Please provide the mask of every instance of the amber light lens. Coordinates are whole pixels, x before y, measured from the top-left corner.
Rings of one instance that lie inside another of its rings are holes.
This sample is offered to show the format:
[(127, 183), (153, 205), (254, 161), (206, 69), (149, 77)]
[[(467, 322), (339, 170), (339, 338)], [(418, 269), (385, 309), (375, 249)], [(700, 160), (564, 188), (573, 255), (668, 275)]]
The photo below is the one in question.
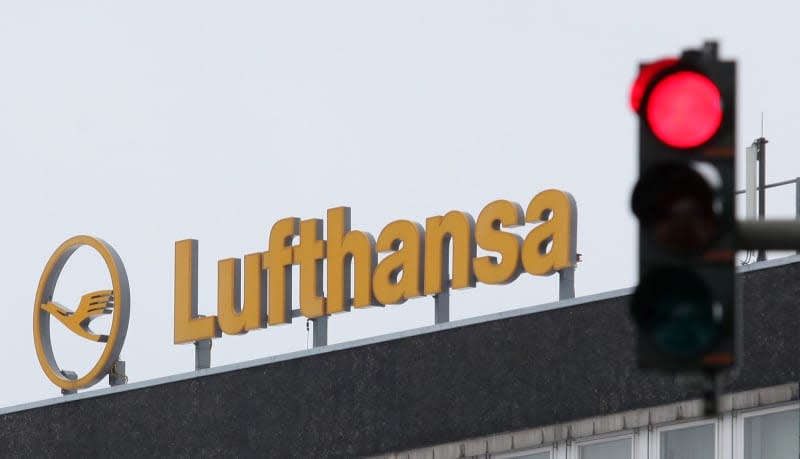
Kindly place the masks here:
[(706, 248), (716, 239), (720, 229), (719, 216), (715, 210), (715, 193), (706, 178), (687, 164), (669, 162), (652, 168), (643, 175), (635, 187), (632, 199), (632, 210), (639, 220), (646, 235), (663, 246), (675, 251), (684, 253), (701, 251)]

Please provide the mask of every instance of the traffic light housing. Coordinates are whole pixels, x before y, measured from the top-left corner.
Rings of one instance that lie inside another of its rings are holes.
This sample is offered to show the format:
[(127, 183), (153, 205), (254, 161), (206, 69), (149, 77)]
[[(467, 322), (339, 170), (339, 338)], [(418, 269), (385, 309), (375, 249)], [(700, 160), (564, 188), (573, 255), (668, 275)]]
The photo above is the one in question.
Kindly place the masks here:
[(735, 172), (735, 126), (736, 62), (718, 60), (716, 43), (709, 42), (699, 50), (686, 50), (678, 57), (642, 64), (631, 94), (631, 106), (639, 116), (639, 180), (632, 195), (632, 210), (639, 220), (639, 284), (633, 295), (631, 310), (638, 332), (638, 359), (640, 367), (674, 371), (715, 371), (735, 364), (737, 309), (735, 287), (735, 264), (736, 234), (734, 188)]

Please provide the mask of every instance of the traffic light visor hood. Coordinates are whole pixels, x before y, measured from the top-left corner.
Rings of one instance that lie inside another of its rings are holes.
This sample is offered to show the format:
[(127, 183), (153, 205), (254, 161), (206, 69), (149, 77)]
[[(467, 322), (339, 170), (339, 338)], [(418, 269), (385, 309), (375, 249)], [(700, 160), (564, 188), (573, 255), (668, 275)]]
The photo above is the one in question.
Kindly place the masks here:
[(679, 61), (674, 58), (665, 58), (646, 65), (642, 67), (631, 89), (630, 102), (634, 112), (639, 113), (643, 99), (648, 88), (651, 84), (662, 72), (675, 66)]

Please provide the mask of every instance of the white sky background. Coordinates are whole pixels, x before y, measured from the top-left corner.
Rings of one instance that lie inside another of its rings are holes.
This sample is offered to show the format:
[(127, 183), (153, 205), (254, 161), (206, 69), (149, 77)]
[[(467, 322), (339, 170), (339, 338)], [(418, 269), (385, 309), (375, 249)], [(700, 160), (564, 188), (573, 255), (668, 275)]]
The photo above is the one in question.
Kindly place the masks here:
[[(800, 6), (797, 2), (567, 2), (522, 1), (284, 2), (141, 2), (1, 2), (0, 7), (0, 165), (2, 328), (0, 335), (0, 407), (59, 395), (39, 367), (33, 346), (32, 317), (35, 289), (46, 260), (59, 244), (75, 234), (91, 234), (108, 240), (123, 257), (131, 283), (132, 307), (129, 334), (122, 352), (131, 382), (193, 370), (193, 345), (172, 345), (174, 241), (192, 237), (200, 240), (200, 307), (202, 313), (216, 313), (216, 260), (266, 250), (269, 227), (283, 217), (324, 218), (328, 208), (345, 204), (353, 208), (353, 228), (376, 234), (395, 218), (419, 221), (457, 208), (476, 215), (489, 201), (505, 197), (525, 206), (536, 193), (553, 186), (573, 193), (579, 210), (578, 249), (584, 256), (575, 277), (578, 296), (635, 285), (635, 223), (627, 204), (636, 173), (636, 119), (628, 107), (628, 90), (640, 61), (676, 54), (711, 37), (720, 40), (721, 56), (739, 61), (739, 177), (743, 187), (744, 147), (760, 134), (760, 115), (765, 112), (769, 182), (800, 176), (799, 106)], [(451, 295), (451, 319), (456, 319), (557, 300), (558, 278), (523, 277), (509, 287), (484, 286)], [(329, 320), (329, 342), (334, 343), (432, 324), (434, 300), (426, 298), (399, 305), (351, 312)], [(306, 349), (305, 319), (293, 324), (215, 340), (212, 355), (213, 366)], [(98, 259), (87, 249), (78, 252), (66, 269), (55, 299), (74, 308), (82, 293), (107, 287)], [(54, 340), (62, 367), (85, 371), (98, 350), (61, 330), (61, 323), (52, 321)], [(770, 193), (770, 216), (792, 216), (794, 192), (790, 189)]]

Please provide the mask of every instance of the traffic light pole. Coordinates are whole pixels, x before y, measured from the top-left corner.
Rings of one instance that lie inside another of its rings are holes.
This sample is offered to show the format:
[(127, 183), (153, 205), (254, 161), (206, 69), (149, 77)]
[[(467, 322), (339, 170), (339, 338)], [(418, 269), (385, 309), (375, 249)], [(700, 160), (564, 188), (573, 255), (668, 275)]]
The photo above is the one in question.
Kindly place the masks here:
[[(639, 118), (639, 177), (631, 198), (632, 210), (639, 220), (639, 283), (632, 296), (630, 310), (637, 329), (637, 360), (640, 368), (672, 372), (685, 379), (685, 383), (702, 390), (706, 414), (717, 412), (721, 371), (735, 366), (741, 338), (740, 321), (741, 305), (737, 296), (734, 254), (736, 250), (757, 250), (759, 261), (766, 260), (766, 250), (800, 250), (800, 220), (765, 220), (766, 139), (761, 135), (748, 150), (748, 220), (738, 222), (735, 209), (736, 97), (736, 61), (719, 59), (717, 42), (705, 42), (700, 49), (684, 49), (679, 56), (642, 63), (631, 91), (631, 106)], [(754, 147), (758, 166), (758, 220), (753, 220), (755, 170), (751, 155)]]
[(737, 222), (738, 237), (737, 244), (737, 249), (744, 250), (752, 249), (763, 250), (800, 250), (800, 220), (766, 220), (764, 221), (741, 221)]
[[(688, 378), (685, 383), (702, 391), (706, 415), (717, 412), (721, 371), (736, 365), (738, 347), (736, 281), (733, 253), (740, 248), (739, 233), (745, 233), (744, 241), (759, 249), (766, 238), (774, 236), (774, 229), (746, 224), (741, 228), (735, 218), (736, 86), (736, 61), (719, 59), (717, 42), (705, 42), (700, 49), (684, 49), (678, 57), (642, 63), (631, 91), (631, 106), (639, 117), (639, 178), (632, 194), (632, 210), (639, 220), (639, 283), (631, 299), (631, 313), (638, 330), (637, 357), (639, 367), (670, 372)], [(795, 233), (800, 244), (799, 224)]]

